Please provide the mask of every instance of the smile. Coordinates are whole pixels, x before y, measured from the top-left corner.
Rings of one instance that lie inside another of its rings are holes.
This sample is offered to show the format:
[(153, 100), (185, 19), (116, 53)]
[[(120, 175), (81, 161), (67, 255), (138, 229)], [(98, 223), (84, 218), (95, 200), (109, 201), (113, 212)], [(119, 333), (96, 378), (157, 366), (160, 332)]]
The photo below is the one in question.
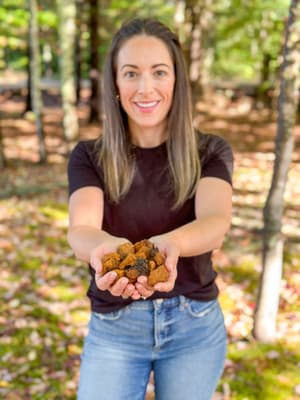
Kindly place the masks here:
[(143, 109), (152, 109), (158, 105), (159, 101), (153, 101), (151, 102), (135, 102), (136, 106)]

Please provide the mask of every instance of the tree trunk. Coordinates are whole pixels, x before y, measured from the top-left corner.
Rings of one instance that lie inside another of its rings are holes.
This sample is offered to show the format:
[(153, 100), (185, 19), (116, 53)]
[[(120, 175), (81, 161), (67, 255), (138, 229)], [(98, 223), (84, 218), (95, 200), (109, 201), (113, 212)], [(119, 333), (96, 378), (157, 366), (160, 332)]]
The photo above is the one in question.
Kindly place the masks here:
[(180, 41), (180, 43), (184, 43), (186, 39), (185, 36), (184, 26), (185, 18), (185, 9), (186, 5), (185, 4), (185, 0), (177, 0), (175, 6), (174, 19), (174, 23), (175, 29)]
[(39, 144), (40, 163), (46, 162), (46, 153), (42, 120), (42, 102), (40, 84), (41, 80), (40, 75), (39, 46), (38, 24), (37, 15), (37, 7), (36, 0), (30, 0), (29, 4), (30, 6), (29, 40), (30, 50), (30, 65), (31, 87), (31, 96), (32, 106), (35, 117), (35, 121)]
[(272, 59), (271, 55), (268, 53), (264, 52), (262, 61), (261, 70), (260, 82), (258, 90), (258, 101), (263, 103), (267, 107), (271, 108), (272, 104), (272, 99), (269, 92), (270, 92), (271, 87), (270, 78), (270, 66)]
[(81, 45), (82, 37), (82, 15), (84, 11), (83, 3), (81, 0), (77, 0), (76, 15), (76, 34), (75, 53), (75, 57), (76, 79), (76, 104), (78, 105), (80, 101), (81, 85), (81, 81), (82, 59), (82, 43)]
[(59, 19), (59, 28), (60, 50), (61, 52), (60, 59), (61, 90), (63, 110), (63, 122), (64, 136), (67, 141), (77, 140), (79, 133), (78, 119), (76, 107), (76, 95), (75, 72), (74, 59), (75, 61), (75, 49), (76, 27), (75, 19), (76, 17), (76, 7), (75, 0), (57, 0)]
[(4, 148), (2, 132), (2, 128), (1, 119), (0, 120), (0, 168), (4, 168), (6, 165), (6, 161), (4, 152)]
[(32, 107), (31, 90), (31, 71), (30, 64), (31, 54), (30, 47), (29, 38), (28, 36), (28, 41), (27, 54), (28, 58), (27, 71), (27, 88), (26, 103), (24, 113), (28, 112), (29, 111), (33, 111)]
[(91, 90), (90, 105), (90, 115), (89, 122), (99, 122), (101, 113), (100, 108), (100, 84), (99, 61), (99, 23), (98, 25), (99, 17), (98, 0), (90, 0), (90, 24), (89, 28), (90, 34), (90, 77)]
[(213, 58), (213, 50), (210, 45), (213, 28), (213, 13), (211, 9), (212, 4), (211, 0), (203, 0), (199, 1), (195, 0), (186, 0), (186, 21), (189, 27), (190, 33), (190, 37), (188, 45), (189, 53), (187, 60), (189, 68), (189, 73), (193, 96), (194, 99), (204, 94), (205, 90), (208, 85), (209, 81), (210, 70)]
[(276, 340), (276, 318), (278, 310), (283, 264), (283, 240), (281, 232), (281, 225), (284, 202), (284, 192), (286, 185), (289, 166), (291, 161), (294, 144), (293, 130), (295, 125), (298, 96), (298, 77), (300, 65), (299, 55), (300, 47), (300, 27), (296, 20), (300, 18), (300, 0), (292, 0), (286, 27), (284, 51), (281, 72), (280, 92), (278, 104), (278, 120), (276, 141), (275, 160), (272, 182), (264, 210), (263, 255), (262, 259), (263, 268), (254, 322), (254, 335), (259, 341), (268, 342)]

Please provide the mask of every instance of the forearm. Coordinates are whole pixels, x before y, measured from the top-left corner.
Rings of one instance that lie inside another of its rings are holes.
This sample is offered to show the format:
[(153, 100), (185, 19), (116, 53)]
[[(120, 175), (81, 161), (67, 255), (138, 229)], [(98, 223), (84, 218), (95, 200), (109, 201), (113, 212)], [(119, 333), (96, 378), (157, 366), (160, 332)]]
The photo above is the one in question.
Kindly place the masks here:
[(112, 241), (115, 237), (102, 230), (89, 226), (82, 225), (80, 226), (76, 226), (69, 229), (67, 237), (70, 246), (74, 252), (75, 255), (79, 260), (89, 262), (90, 258), (91, 251), (105, 241), (109, 240)]
[(187, 257), (199, 255), (221, 247), (224, 237), (230, 226), (230, 221), (224, 217), (213, 215), (197, 219), (174, 230), (159, 236), (164, 240), (170, 241), (176, 244), (180, 250), (180, 257)]

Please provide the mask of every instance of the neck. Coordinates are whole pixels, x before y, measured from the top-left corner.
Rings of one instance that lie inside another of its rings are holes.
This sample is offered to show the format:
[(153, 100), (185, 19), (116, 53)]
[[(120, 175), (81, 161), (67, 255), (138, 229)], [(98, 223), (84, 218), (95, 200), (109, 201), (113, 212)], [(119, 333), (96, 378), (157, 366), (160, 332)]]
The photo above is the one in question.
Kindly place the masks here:
[(129, 128), (130, 132), (131, 140), (133, 144), (139, 147), (146, 148), (156, 147), (163, 143), (167, 138), (167, 133), (166, 126), (157, 127), (141, 128), (129, 124)]

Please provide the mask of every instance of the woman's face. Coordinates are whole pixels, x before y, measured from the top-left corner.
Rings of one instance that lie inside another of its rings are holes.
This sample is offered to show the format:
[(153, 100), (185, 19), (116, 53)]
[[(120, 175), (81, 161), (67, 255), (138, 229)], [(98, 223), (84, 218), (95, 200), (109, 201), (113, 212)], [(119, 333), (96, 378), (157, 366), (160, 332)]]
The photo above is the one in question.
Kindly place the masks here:
[(127, 40), (120, 49), (117, 57), (116, 74), (116, 81), (119, 92), (122, 107), (127, 114), (128, 118), (129, 127), (132, 133), (154, 128), (158, 129), (162, 132), (166, 128), (167, 116), (172, 103), (175, 80), (175, 73), (172, 59), (168, 50), (164, 42), (154, 36), (138, 35)]

